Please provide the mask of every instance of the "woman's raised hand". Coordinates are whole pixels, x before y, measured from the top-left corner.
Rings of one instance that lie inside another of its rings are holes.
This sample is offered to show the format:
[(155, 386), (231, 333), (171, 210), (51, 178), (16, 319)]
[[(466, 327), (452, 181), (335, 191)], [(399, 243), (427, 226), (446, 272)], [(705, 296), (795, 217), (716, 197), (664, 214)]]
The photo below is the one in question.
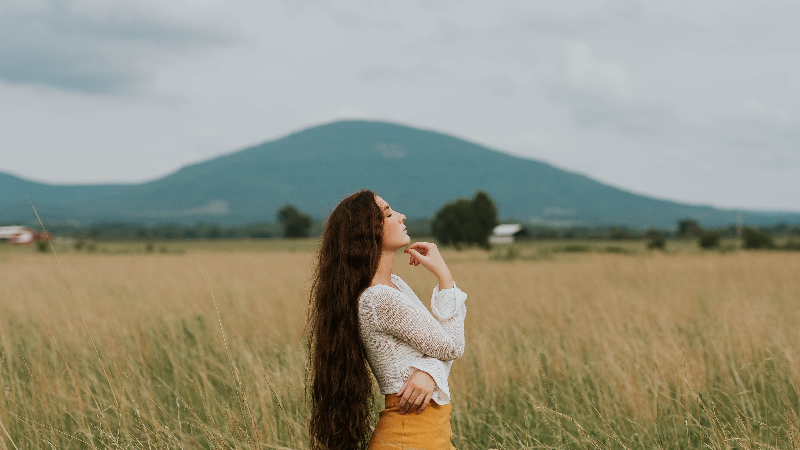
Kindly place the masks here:
[(415, 266), (421, 264), (439, 280), (439, 289), (448, 289), (454, 287), (452, 276), (436, 245), (428, 242), (417, 242), (407, 247), (404, 252), (410, 254), (410, 259), (409, 264)]

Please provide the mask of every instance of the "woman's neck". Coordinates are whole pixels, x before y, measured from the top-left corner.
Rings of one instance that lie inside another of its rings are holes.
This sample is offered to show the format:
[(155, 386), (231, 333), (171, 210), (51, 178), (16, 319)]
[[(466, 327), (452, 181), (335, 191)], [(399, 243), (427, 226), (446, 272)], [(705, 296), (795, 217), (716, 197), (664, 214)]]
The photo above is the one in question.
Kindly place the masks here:
[(392, 286), (391, 276), (396, 252), (383, 251), (381, 257), (377, 270), (372, 280), (372, 285), (380, 284)]

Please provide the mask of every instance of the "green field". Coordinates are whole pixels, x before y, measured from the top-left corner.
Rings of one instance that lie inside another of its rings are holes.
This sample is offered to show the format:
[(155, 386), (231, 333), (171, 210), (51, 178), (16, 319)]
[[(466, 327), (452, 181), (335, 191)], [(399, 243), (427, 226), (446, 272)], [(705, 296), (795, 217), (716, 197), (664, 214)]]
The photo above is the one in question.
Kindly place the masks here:
[[(724, 251), (700, 251), (694, 241), (669, 240), (666, 252), (647, 250), (643, 241), (562, 241), (532, 242), (485, 251), (443, 252), (459, 286), (468, 293), (467, 348), (452, 370), (454, 444), (461, 449), (514, 448), (797, 448), (800, 444), (800, 353), (796, 342), (800, 342), (800, 252), (736, 252), (732, 242), (723, 242)], [(55, 245), (61, 260), (31, 247), (0, 246), (0, 448), (306, 448), (303, 332), (308, 285), (317, 241), (308, 240), (156, 241), (148, 253), (146, 242), (96, 242), (94, 249), (75, 249), (74, 243)], [(435, 280), (421, 268), (408, 267), (401, 258), (395, 268), (426, 303)]]

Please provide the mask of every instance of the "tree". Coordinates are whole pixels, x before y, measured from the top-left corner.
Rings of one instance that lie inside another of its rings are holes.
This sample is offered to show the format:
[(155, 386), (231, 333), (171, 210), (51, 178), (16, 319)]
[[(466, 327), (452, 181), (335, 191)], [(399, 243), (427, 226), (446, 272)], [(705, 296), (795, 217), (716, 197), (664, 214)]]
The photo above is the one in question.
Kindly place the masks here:
[(301, 213), (294, 205), (288, 204), (280, 209), (277, 214), (278, 222), (283, 226), (284, 232), (284, 237), (307, 237), (311, 226), (311, 219), (308, 215)]
[(702, 234), (703, 230), (702, 228), (696, 220), (687, 218), (678, 221), (678, 233), (677, 233), (679, 237), (698, 237)]
[(492, 235), (493, 229), (499, 224), (497, 209), (493, 201), (485, 191), (478, 190), (473, 200), (473, 208), (475, 212), (477, 220), (476, 235), (476, 243), (484, 247), (488, 247), (488, 238)]
[(743, 232), (744, 248), (749, 249), (771, 249), (775, 247), (773, 239), (771, 236), (755, 228), (749, 227), (744, 227)]
[(431, 225), (432, 234), (442, 243), (458, 247), (463, 244), (469, 245), (476, 244), (485, 248), (489, 248), (488, 239), (494, 228), (498, 223), (497, 210), (494, 203), (487, 193), (478, 190), (473, 199), (458, 199), (443, 206), (435, 215)]

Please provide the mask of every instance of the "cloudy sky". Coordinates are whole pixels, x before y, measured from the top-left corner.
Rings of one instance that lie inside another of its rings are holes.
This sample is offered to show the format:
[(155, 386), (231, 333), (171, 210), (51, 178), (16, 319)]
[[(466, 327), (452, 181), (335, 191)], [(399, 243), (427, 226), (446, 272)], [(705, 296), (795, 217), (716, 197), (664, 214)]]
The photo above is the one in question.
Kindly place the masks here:
[(454, 134), (514, 154), (536, 158), (635, 192), (683, 201), (727, 207), (800, 210), (800, 26), (800, 2), (727, 0), (639, 2), (632, 1), (481, 1), (169, 0), (3, 0), (0, 4), (0, 170), (39, 181), (71, 183), (141, 181), (159, 177), (182, 166), (324, 122), (344, 118), (388, 120)]

